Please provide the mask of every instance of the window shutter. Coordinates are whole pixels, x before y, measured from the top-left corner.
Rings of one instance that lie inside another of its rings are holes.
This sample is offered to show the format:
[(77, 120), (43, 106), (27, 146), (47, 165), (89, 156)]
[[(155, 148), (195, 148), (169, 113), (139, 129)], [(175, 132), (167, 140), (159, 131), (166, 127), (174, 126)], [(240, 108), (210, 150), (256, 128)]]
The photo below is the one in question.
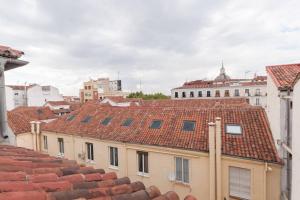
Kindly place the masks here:
[(187, 159), (183, 159), (183, 182), (188, 183), (189, 183), (189, 161)]
[(176, 180), (181, 181), (182, 181), (182, 158), (177, 157), (175, 158), (176, 166)]
[(238, 197), (243, 199), (247, 199), (249, 200), (251, 196), (251, 174), (250, 170), (246, 169), (238, 168), (234, 167), (230, 167), (230, 196)]

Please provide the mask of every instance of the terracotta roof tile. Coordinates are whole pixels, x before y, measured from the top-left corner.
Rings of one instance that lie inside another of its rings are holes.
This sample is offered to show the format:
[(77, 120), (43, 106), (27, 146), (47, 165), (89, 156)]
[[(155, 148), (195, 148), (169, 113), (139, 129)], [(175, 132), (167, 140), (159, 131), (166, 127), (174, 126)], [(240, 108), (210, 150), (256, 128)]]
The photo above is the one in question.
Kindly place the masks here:
[[(75, 116), (73, 120), (67, 120), (68, 116), (65, 116), (50, 123), (44, 125), (42, 129), (47, 131), (88, 137), (100, 139), (129, 143), (160, 146), (165, 147), (208, 152), (208, 123), (212, 121), (217, 117), (221, 117), (222, 121), (222, 154), (227, 155), (270, 162), (280, 162), (277, 153), (264, 109), (259, 107), (251, 106), (238, 99), (235, 101), (227, 99), (228, 100), (194, 100), (190, 101), (182, 100), (150, 101), (144, 102), (142, 106), (117, 107), (92, 103), (85, 104), (78, 110), (70, 114)], [(243, 131), (242, 135), (225, 134), (225, 124), (237, 124), (241, 125)], [(183, 120), (188, 120), (195, 121), (195, 131), (183, 131)], [(158, 119), (163, 121), (160, 129), (153, 129), (149, 128), (152, 121)], [(131, 118), (134, 120), (130, 126), (121, 126), (124, 120)], [(112, 117), (111, 122), (106, 126), (99, 123), (107, 117)], [(80, 123), (87, 115), (91, 116), (91, 120), (87, 123)]]
[[(169, 192), (162, 195), (157, 187), (153, 186), (146, 188), (142, 182), (131, 182), (128, 177), (118, 178), (115, 172), (106, 173), (101, 169), (95, 169), (91, 167), (81, 167), (74, 161), (53, 157), (27, 149), (12, 146), (0, 145), (0, 195), (0, 200), (33, 200), (55, 200), (78, 199), (86, 199), (121, 200), (125, 199), (129, 200), (144, 199), (164, 199), (175, 200), (179, 200), (178, 195), (174, 192)], [(53, 173), (50, 169), (54, 169), (57, 173)], [(6, 167), (3, 167), (3, 163), (6, 163)], [(47, 165), (50, 168), (42, 168)], [(54, 167), (53, 163), (57, 164)], [(13, 167), (18, 166), (18, 168)]]
[(47, 101), (46, 104), (49, 104), (53, 106), (60, 106), (65, 105), (69, 105), (71, 104), (65, 101)]
[(10, 111), (7, 112), (8, 118), (8, 123), (10, 127), (15, 134), (25, 133), (31, 131), (30, 122), (33, 121), (38, 121), (52, 119), (56, 118), (56, 117), (53, 112), (48, 108), (50, 107), (18, 107)]
[(11, 48), (7, 46), (0, 45), (0, 56), (11, 58), (18, 58), (22, 56), (23, 54), (24, 56), (24, 52), (14, 49)]
[(271, 77), (275, 84), (278, 88), (279, 90), (283, 90), (292, 89), (295, 82), (299, 76), (300, 72), (300, 63), (296, 63), (298, 64), (290, 64), (280, 65), (268, 66), (266, 67), (267, 71)]

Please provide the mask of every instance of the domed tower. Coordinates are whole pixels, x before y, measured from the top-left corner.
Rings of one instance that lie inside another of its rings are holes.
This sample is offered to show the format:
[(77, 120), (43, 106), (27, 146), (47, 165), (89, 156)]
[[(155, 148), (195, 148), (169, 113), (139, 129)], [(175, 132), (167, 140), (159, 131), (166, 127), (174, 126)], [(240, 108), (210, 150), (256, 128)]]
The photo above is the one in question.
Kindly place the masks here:
[(226, 74), (225, 69), (222, 61), (222, 66), (220, 70), (220, 74), (215, 78), (215, 81), (226, 81), (232, 79), (227, 75)]

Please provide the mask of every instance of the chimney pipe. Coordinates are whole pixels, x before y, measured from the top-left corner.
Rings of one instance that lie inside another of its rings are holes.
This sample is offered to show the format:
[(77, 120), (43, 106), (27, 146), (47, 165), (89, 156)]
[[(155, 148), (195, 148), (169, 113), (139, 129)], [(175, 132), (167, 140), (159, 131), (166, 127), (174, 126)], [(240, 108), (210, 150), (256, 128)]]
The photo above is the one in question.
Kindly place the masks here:
[(31, 126), (32, 140), (32, 148), (35, 152), (37, 149), (37, 141), (36, 134), (37, 136), (36, 131), (36, 122), (34, 121), (32, 121), (30, 122)]
[(215, 155), (216, 153), (215, 144), (215, 140), (216, 124), (212, 122), (211, 122), (207, 125), (209, 125), (209, 164), (210, 182), (210, 200), (216, 200), (216, 163), (216, 159)]
[(216, 132), (215, 130), (216, 136), (216, 176), (217, 198), (215, 199), (220, 200), (221, 200), (221, 187), (222, 183), (221, 176), (221, 151), (222, 145), (221, 128), (221, 119), (220, 117), (216, 117)]
[(41, 151), (41, 138), (40, 140), (41, 134), (41, 122), (40, 121), (36, 121), (36, 134), (37, 148), (36, 146), (37, 151)]

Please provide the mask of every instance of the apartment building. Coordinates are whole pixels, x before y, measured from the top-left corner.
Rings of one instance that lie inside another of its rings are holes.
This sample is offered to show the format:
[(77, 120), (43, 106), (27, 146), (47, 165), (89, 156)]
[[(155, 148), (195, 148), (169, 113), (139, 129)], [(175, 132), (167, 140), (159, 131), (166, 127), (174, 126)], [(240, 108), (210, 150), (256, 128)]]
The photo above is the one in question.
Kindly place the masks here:
[(32, 133), (18, 134), (17, 137), (32, 144), (32, 149), (49, 153), (50, 155), (72, 159), (85, 165), (101, 168), (108, 172), (114, 172), (120, 176), (127, 176), (134, 181), (141, 181), (147, 186), (155, 183), (163, 191), (175, 190), (181, 199), (189, 193), (199, 199), (223, 200), (244, 199), (267, 200), (280, 200), (280, 181), (281, 161), (278, 156), (264, 109), (260, 107), (251, 106), (243, 99), (228, 99), (206, 100), (176, 100), (144, 101), (126, 106), (113, 106), (96, 102), (90, 102), (85, 104), (78, 110), (44, 125), (36, 124), (37, 128), (32, 127)]
[(126, 92), (122, 92), (122, 84), (121, 80), (114, 80), (112, 81), (108, 79), (110, 78), (100, 78), (96, 80), (92, 80), (92, 79), (88, 81), (83, 83), (83, 89), (80, 89), (80, 99), (81, 103), (83, 103), (92, 100), (97, 100), (102, 99), (108, 96), (118, 96), (125, 97), (130, 93)]
[(17, 107), (22, 106), (42, 106), (48, 101), (63, 101), (63, 97), (62, 96), (59, 92), (58, 88), (49, 85), (47, 86), (41, 86), (37, 84), (27, 85), (8, 85), (4, 88), (6, 88), (6, 94), (7, 110), (11, 110)]
[(185, 82), (182, 86), (175, 88), (171, 90), (171, 95), (172, 99), (191, 99), (214, 98), (224, 98), (233, 97), (235, 98), (244, 97), (248, 98), (251, 105), (260, 106), (266, 109), (267, 105), (266, 99), (267, 97), (267, 76), (256, 76), (252, 79), (231, 79), (226, 73), (223, 65), (220, 70), (220, 74), (213, 80), (198, 80), (189, 82)]
[(300, 152), (299, 143), (300, 139), (299, 134), (300, 104), (300, 85), (299, 81), (300, 73), (300, 64), (288, 64), (284, 65), (267, 66), (268, 80), (267, 88), (268, 94), (267, 102), (268, 106), (267, 112), (274, 138), (276, 142), (280, 157), (284, 160), (284, 167), (282, 171), (282, 195), (283, 199), (290, 199), (294, 200), (299, 199), (300, 194), (299, 190), (300, 186), (300, 174), (299, 170), (300, 164)]
[(55, 115), (60, 116), (67, 114), (71, 112), (71, 107), (70, 103), (69, 103), (65, 101), (47, 101), (44, 105), (44, 107), (49, 107), (50, 109)]
[(24, 66), (25, 65), (29, 62), (18, 59), (23, 55), (24, 55), (24, 52), (5, 46), (0, 45), (0, 143), (11, 143), (13, 140), (13, 135), (10, 134), (8, 130), (7, 122), (6, 107), (6, 103), (5, 84), (5, 80), (4, 75), (5, 71)]

